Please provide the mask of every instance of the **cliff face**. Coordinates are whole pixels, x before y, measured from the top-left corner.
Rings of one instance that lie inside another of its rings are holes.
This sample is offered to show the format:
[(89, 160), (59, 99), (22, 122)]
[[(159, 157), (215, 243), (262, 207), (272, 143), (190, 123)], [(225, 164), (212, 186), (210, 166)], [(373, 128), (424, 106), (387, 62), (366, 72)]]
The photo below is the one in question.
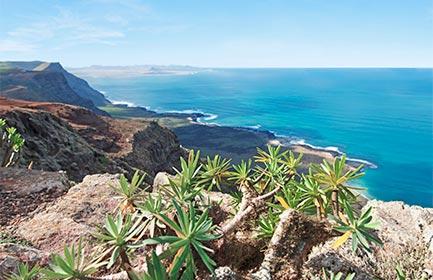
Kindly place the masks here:
[(87, 82), (69, 73), (58, 63), (28, 62), (0, 62), (2, 67), (0, 74), (0, 96), (17, 99), (46, 102), (56, 102), (80, 106), (87, 108), (101, 115), (109, 115), (105, 112), (95, 107), (109, 104), (111, 103), (99, 92), (90, 87)]
[(94, 89), (84, 80), (72, 74), (67, 71), (58, 63), (41, 63), (36, 69), (40, 69), (43, 71), (55, 72), (63, 74), (68, 84), (80, 97), (91, 100), (95, 106), (102, 106), (106, 105), (110, 103), (103, 94), (98, 91)]
[(39, 103), (4, 99), (0, 99), (0, 117), (5, 118), (10, 125), (16, 127), (26, 140), (20, 164), (24, 167), (33, 161), (33, 168), (51, 171), (64, 170), (71, 179), (79, 182), (85, 175), (106, 172), (113, 173), (128, 172), (135, 168), (147, 171), (151, 180), (158, 171), (171, 171), (171, 166), (176, 166), (183, 151), (172, 132), (152, 122), (129, 120), (116, 120), (98, 115), (88, 110), (78, 107), (52, 103)]
[(6, 119), (9, 125), (14, 126), (19, 130), (26, 142), (22, 152), (21, 166), (26, 166), (33, 161), (33, 168), (50, 171), (64, 170), (72, 180), (80, 181), (86, 174), (93, 174), (105, 170), (121, 172), (121, 169), (111, 160), (106, 157), (103, 152), (96, 150), (74, 131), (70, 125), (61, 119), (47, 112), (41, 111), (19, 110), (14, 110), (1, 115)]
[[(171, 172), (173, 167), (178, 167), (179, 158), (185, 155), (185, 151), (179, 147), (179, 143), (174, 133), (168, 129), (160, 126), (156, 122), (151, 122), (142, 130), (133, 135), (132, 149), (122, 158), (132, 166), (141, 166), (143, 170), (149, 170), (150, 174), (149, 175), (153, 178), (157, 172), (163, 170)], [(164, 138), (164, 142), (160, 140)]]

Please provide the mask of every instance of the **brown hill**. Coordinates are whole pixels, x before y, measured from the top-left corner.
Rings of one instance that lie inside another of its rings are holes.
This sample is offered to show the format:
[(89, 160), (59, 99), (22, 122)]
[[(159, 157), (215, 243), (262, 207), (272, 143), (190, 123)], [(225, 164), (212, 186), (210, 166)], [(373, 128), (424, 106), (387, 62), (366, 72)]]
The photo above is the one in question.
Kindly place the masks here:
[(0, 117), (5, 118), (10, 125), (16, 127), (26, 140), (20, 165), (26, 166), (33, 161), (33, 168), (51, 171), (65, 170), (70, 178), (80, 181), (85, 175), (104, 172), (111, 173), (129, 171), (136, 168), (146, 171), (152, 177), (158, 172), (163, 170), (170, 171), (172, 165), (176, 165), (183, 151), (180, 147), (175, 135), (169, 130), (153, 122), (138, 120), (117, 120), (107, 117), (100, 116), (84, 108), (57, 103), (33, 102), (0, 98)]

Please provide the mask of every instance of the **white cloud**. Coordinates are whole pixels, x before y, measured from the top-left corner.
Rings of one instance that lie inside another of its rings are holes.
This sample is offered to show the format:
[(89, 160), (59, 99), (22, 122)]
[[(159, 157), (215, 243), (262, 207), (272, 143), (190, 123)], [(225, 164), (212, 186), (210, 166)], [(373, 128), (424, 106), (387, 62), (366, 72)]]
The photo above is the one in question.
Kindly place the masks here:
[(18, 41), (7, 39), (5, 40), (0, 40), (0, 52), (29, 52), (35, 50), (36, 46), (28, 43)]
[(117, 40), (126, 36), (120, 31), (110, 29), (93, 23), (92, 19), (79, 16), (66, 9), (60, 8), (58, 14), (54, 16), (46, 18), (42, 21), (31, 22), (26, 26), (19, 27), (6, 33), (8, 37), (2, 43), (0, 50), (6, 51), (25, 52), (34, 51), (40, 47), (57, 49), (61, 46), (66, 47), (83, 44), (94, 44), (115, 45)]
[(21, 27), (7, 33), (10, 37), (18, 38), (22, 40), (40, 40), (50, 38), (54, 36), (53, 29), (52, 31), (46, 23), (35, 23), (35, 24), (25, 27)]

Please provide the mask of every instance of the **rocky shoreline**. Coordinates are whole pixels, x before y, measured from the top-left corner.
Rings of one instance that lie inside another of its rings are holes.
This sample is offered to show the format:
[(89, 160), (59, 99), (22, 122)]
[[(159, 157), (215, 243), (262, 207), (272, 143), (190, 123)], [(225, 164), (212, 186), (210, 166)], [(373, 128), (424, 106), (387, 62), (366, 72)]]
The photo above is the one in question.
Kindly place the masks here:
[[(269, 144), (272, 145), (280, 145), (289, 149), (297, 153), (303, 153), (309, 162), (319, 163), (323, 159), (331, 160), (336, 157), (344, 154), (337, 150), (319, 147), (315, 147), (306, 143), (294, 142), (289, 137), (279, 136), (272, 132), (267, 130), (246, 127), (224, 126), (212, 123), (202, 122), (200, 119), (211, 116), (205, 113), (156, 112), (140, 106), (130, 106), (117, 104), (107, 107), (99, 107), (117, 118), (142, 118), (155, 120), (162, 125), (166, 126), (175, 132), (181, 144), (186, 148), (199, 149), (206, 155), (211, 155), (220, 154), (232, 159), (236, 163), (243, 159), (249, 158), (256, 153), (256, 147), (262, 148)], [(357, 167), (362, 164), (367, 168), (378, 168), (375, 164), (362, 160), (348, 158), (347, 162), (353, 167)]]

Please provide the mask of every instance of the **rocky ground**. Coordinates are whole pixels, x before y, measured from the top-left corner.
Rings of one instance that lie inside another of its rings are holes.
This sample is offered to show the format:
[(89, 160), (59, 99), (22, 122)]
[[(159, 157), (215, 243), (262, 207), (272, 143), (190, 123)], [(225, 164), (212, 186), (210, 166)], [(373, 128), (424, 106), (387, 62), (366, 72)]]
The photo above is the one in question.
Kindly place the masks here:
[[(210, 244), (215, 250), (213, 257), (219, 265), (216, 271), (217, 279), (269, 279), (263, 271), (272, 271), (272, 279), (314, 279), (323, 268), (335, 271), (356, 272), (356, 279), (394, 279), (394, 271), (396, 264), (400, 264), (405, 268), (409, 268), (416, 273), (431, 275), (433, 270), (433, 209), (409, 206), (399, 202), (386, 202), (371, 200), (364, 207), (373, 206), (373, 216), (381, 222), (381, 229), (376, 233), (385, 245), (381, 248), (375, 248), (371, 259), (360, 253), (354, 254), (347, 244), (337, 250), (332, 249), (331, 245), (337, 236), (325, 222), (319, 222), (294, 210), (283, 212), (285, 223), (278, 229), (280, 238), (279, 242), (257, 239), (247, 227), (237, 228), (230, 237), (222, 243)], [(60, 252), (64, 245), (83, 237), (92, 246), (92, 233), (97, 225), (101, 225), (106, 214), (114, 211), (117, 202), (109, 185), (118, 184), (118, 176), (110, 174), (98, 174), (86, 176), (82, 182), (70, 187), (61, 173), (21, 170), (12, 170), (10, 174), (19, 176), (20, 180), (4, 179), (0, 181), (3, 187), (8, 193), (49, 195), (55, 189), (63, 195), (56, 197), (52, 197), (42, 204), (37, 200), (27, 200), (23, 213), (12, 215), (8, 212), (0, 211), (0, 221), (8, 220), (2, 228), (3, 236), (0, 242), (0, 271), (4, 272), (12, 270), (18, 261), (32, 263), (46, 264), (48, 255), (53, 252)], [(211, 216), (218, 225), (224, 225), (231, 216), (230, 198), (227, 194), (208, 192), (212, 206)], [(142, 265), (147, 254), (145, 250), (137, 253), (133, 264), (142, 269)], [(157, 191), (160, 184), (166, 182), (166, 174), (157, 174), (153, 190)], [(270, 263), (268, 258), (270, 254), (276, 256)], [(206, 275), (200, 279), (208, 279)]]
[(70, 186), (70, 183), (63, 172), (49, 172), (34, 170), (11, 168), (0, 168), (0, 226), (9, 224), (13, 221), (17, 221), (21, 218), (26, 217), (37, 208), (41, 208), (45, 205), (66, 193)]

